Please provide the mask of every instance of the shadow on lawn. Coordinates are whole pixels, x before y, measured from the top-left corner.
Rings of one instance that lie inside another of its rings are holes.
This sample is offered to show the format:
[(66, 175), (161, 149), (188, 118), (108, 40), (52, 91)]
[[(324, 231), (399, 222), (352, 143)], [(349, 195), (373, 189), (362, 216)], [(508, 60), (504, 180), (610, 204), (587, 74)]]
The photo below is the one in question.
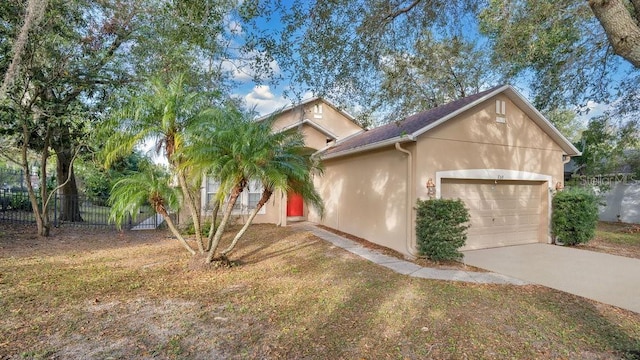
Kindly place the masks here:
[[(237, 256), (243, 264), (255, 264), (280, 256), (299, 251), (314, 245), (318, 244), (321, 240), (310, 234), (306, 235), (303, 242), (297, 241), (289, 243), (289, 240), (299, 235), (298, 233), (294, 233), (282, 239), (272, 239), (272, 241), (265, 242), (263, 238), (259, 245), (247, 244), (243, 245), (247, 248), (243, 251), (239, 251), (231, 256)], [(274, 247), (278, 242), (283, 242), (288, 243), (288, 246), (284, 248), (279, 248), (270, 252), (266, 252), (267, 249)]]
[(551, 296), (545, 296), (541, 293), (535, 295), (532, 299), (540, 308), (548, 309), (556, 315), (561, 323), (567, 324), (566, 329), (574, 335), (570, 336), (580, 337), (593, 335), (602, 340), (605, 346), (619, 353), (623, 359), (640, 360), (640, 325), (636, 324), (636, 337), (632, 337), (625, 331), (619, 320), (612, 318), (616, 315), (622, 318), (638, 317), (634, 312), (599, 303), (576, 296), (549, 289)]
[[(34, 297), (46, 292), (55, 297), (58, 283), (75, 284), (65, 296), (84, 305), (87, 287), (92, 298), (105, 298), (113, 294), (131, 294), (135, 297), (155, 296), (175, 298), (178, 293), (191, 301), (207, 304), (213, 309), (224, 308), (226, 312), (210, 311), (203, 322), (194, 321), (194, 329), (216, 327), (225, 331), (212, 344), (231, 358), (240, 353), (247, 358), (464, 358), (609, 358), (621, 356), (627, 359), (640, 359), (640, 327), (638, 315), (543, 287), (527, 286), (479, 285), (410, 278), (393, 272), (331, 245), (309, 234), (263, 226), (256, 227), (252, 235), (239, 243), (237, 251), (231, 255), (243, 264), (227, 272), (207, 273), (209, 281), (184, 284), (183, 263), (179, 262), (166, 269), (160, 265), (131, 272), (127, 267), (104, 266), (104, 273), (94, 278), (89, 273), (94, 267), (51, 264), (34, 275), (28, 264), (16, 263), (4, 269), (7, 274), (16, 274), (16, 279), (5, 281), (16, 286), (25, 274), (39, 282), (29, 289)], [(146, 261), (148, 254), (158, 254), (158, 232), (153, 232), (156, 241), (137, 255)], [(102, 239), (104, 247), (125, 248), (134, 244)], [(167, 256), (185, 255), (177, 245), (166, 247)], [(148, 284), (149, 290), (142, 287), (130, 290), (132, 283)], [(186, 278), (201, 279), (200, 272), (191, 272)], [(22, 289), (15, 299), (32, 297)], [(99, 246), (88, 239), (82, 246)], [(83, 243), (79, 237), (69, 244)], [(0, 248), (6, 240), (0, 237)]]
[[(294, 297), (275, 305), (278, 320), (275, 330), (259, 335), (264, 347), (252, 350), (255, 357), (300, 358), (327, 356), (338, 358), (395, 358), (459, 357), (465, 354), (473, 354), (480, 357), (550, 358), (575, 357), (610, 358), (613, 353), (626, 359), (640, 359), (640, 329), (629, 325), (638, 316), (604, 305), (599, 305), (578, 297), (542, 287), (524, 287), (492, 285), (475, 285), (410, 278), (380, 267), (319, 241), (320, 246), (312, 246), (316, 241), (280, 244), (270, 252), (272, 243), (263, 243), (237, 256), (247, 264), (257, 264), (264, 260), (277, 260), (281, 268), (273, 274), (286, 285), (289, 280), (298, 290)], [(307, 281), (315, 287), (304, 288)], [(626, 319), (622, 327), (617, 321)]]
[(159, 239), (171, 239), (171, 235), (168, 231), (162, 230), (128, 231), (119, 231), (111, 229), (100, 229), (68, 228), (52, 229), (50, 237), (39, 237), (33, 225), (14, 224), (4, 229), (0, 234), (0, 247), (5, 254), (13, 256), (63, 255), (72, 252), (119, 249), (147, 244), (157, 243)]

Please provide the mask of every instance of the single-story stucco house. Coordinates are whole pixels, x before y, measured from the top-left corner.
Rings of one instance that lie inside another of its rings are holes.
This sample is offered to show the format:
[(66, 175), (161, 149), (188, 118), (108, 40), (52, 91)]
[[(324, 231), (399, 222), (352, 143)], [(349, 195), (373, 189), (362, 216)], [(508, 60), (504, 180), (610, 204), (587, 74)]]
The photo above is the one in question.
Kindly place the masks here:
[[(507, 85), (496, 87), (380, 127), (366, 131), (356, 124), (353, 117), (321, 98), (314, 98), (275, 113), (274, 131), (297, 129), (304, 134), (306, 143), (323, 160), (324, 174), (313, 179), (325, 203), (325, 214), (323, 218), (307, 208), (296, 194), (276, 194), (254, 221), (284, 225), (293, 220), (307, 220), (360, 237), (410, 256), (416, 255), (415, 222), (415, 205), (418, 199), (439, 198), (461, 198), (470, 211), (471, 223), (465, 250), (538, 242), (548, 243), (551, 239), (549, 226), (552, 194), (563, 184), (563, 164), (581, 153), (513, 87)], [(244, 193), (237, 211), (249, 210), (259, 197), (259, 184), (253, 184)], [(209, 199), (217, 190), (215, 182), (207, 181), (203, 189), (203, 199)]]

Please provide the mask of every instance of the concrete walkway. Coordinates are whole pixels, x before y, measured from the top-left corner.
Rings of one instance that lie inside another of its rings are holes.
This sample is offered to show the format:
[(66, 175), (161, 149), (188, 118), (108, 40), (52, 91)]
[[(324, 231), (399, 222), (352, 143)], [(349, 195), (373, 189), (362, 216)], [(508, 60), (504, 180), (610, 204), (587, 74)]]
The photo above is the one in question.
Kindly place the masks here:
[(306, 222), (292, 224), (293, 227), (299, 228), (310, 232), (316, 236), (348, 251), (354, 254), (362, 257), (372, 262), (390, 269), (398, 273), (414, 277), (421, 278), (475, 283), (488, 284), (501, 284), (524, 285), (529, 284), (525, 281), (496, 273), (476, 272), (457, 270), (448, 270), (422, 267), (414, 263), (382, 254), (374, 250), (365, 247), (353, 241), (317, 227), (311, 223)]
[(464, 252), (464, 260), (466, 264), (496, 272), (580, 296), (640, 313), (640, 260), (584, 250), (545, 244), (529, 244), (525, 245), (468, 251)]

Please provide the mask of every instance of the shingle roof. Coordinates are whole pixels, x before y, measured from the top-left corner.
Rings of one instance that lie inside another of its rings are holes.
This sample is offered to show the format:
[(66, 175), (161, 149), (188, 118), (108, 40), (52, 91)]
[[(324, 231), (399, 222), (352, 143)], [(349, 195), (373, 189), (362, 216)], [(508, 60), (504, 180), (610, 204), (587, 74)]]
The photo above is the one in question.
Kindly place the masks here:
[(502, 87), (501, 85), (488, 90), (457, 100), (451, 102), (423, 112), (410, 116), (399, 122), (394, 122), (378, 127), (349, 138), (337, 143), (337, 145), (326, 150), (322, 155), (328, 155), (358, 148), (406, 135), (411, 135), (441, 119), (455, 112), (476, 101), (484, 96), (493, 92)]

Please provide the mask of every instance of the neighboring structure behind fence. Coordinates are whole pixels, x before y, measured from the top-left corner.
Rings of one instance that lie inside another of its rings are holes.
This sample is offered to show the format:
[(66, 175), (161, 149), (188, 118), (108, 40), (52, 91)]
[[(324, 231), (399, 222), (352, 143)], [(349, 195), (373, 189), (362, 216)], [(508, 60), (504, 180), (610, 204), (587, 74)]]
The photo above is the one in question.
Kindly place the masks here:
[(599, 216), (600, 220), (607, 221), (618, 221), (628, 223), (635, 223), (640, 224), (640, 183), (626, 184), (619, 183), (612, 186), (611, 190), (610, 190), (604, 194), (604, 199), (606, 203), (606, 206), (601, 206)]

